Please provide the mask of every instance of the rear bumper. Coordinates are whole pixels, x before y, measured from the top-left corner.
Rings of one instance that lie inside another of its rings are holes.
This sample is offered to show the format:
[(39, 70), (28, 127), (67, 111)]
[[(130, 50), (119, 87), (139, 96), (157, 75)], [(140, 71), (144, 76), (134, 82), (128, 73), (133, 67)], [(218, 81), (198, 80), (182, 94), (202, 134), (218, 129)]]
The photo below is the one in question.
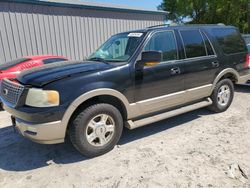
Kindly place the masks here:
[(243, 71), (241, 71), (238, 77), (238, 80), (236, 84), (246, 84), (250, 79), (250, 69), (246, 69)]
[(36, 124), (28, 122), (15, 118), (14, 119), (15, 123), (15, 127), (21, 135), (35, 142), (43, 144), (55, 144), (64, 142), (65, 133), (63, 130), (61, 121), (57, 121), (46, 123)]

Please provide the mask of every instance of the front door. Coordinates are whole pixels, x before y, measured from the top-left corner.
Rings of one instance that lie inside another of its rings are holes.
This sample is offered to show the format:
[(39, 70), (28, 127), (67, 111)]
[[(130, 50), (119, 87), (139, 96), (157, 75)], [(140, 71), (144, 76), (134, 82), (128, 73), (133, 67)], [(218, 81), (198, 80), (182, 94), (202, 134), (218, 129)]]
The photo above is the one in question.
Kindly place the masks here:
[(174, 31), (161, 31), (153, 34), (144, 47), (143, 51), (161, 51), (163, 55), (163, 60), (159, 64), (152, 66), (146, 66), (141, 70), (136, 70), (140, 72), (137, 72), (135, 78), (135, 92), (134, 96), (136, 105), (138, 105), (141, 110), (142, 114), (145, 114), (169, 108), (180, 104), (183, 102), (184, 86), (184, 65), (183, 61), (179, 61), (178, 54), (178, 50)]

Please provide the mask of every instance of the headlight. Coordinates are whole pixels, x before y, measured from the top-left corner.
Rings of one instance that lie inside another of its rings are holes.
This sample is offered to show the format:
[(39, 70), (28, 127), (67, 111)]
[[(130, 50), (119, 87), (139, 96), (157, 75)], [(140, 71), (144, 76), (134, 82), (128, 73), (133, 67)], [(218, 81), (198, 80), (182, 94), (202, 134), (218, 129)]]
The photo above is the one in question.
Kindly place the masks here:
[(36, 89), (32, 88), (33, 89), (29, 89), (26, 100), (25, 104), (29, 106), (38, 107), (49, 107), (58, 106), (60, 102), (60, 97), (58, 92), (57, 91), (49, 90)]

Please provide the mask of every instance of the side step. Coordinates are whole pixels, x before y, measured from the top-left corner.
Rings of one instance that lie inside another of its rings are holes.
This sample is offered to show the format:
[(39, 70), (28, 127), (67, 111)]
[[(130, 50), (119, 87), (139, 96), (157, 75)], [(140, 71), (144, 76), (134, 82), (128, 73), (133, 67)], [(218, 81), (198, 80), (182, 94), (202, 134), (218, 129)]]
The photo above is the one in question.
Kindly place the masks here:
[(156, 122), (172, 117), (188, 112), (201, 108), (208, 106), (212, 104), (212, 100), (209, 98), (204, 99), (206, 100), (190, 105), (186, 106), (170, 111), (160, 114), (149, 117), (142, 119), (134, 121), (131, 120), (127, 121), (126, 127), (131, 130), (146, 125)]

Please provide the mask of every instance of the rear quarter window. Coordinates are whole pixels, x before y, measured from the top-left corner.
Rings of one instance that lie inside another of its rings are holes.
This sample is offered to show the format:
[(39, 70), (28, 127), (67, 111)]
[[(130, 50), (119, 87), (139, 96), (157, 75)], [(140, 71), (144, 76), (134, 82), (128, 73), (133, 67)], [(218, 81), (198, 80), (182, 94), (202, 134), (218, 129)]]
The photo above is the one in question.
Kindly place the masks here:
[(212, 31), (213, 36), (216, 38), (222, 50), (225, 54), (232, 54), (236, 53), (245, 52), (246, 50), (246, 48), (245, 43), (237, 29), (233, 28), (213, 28)]

